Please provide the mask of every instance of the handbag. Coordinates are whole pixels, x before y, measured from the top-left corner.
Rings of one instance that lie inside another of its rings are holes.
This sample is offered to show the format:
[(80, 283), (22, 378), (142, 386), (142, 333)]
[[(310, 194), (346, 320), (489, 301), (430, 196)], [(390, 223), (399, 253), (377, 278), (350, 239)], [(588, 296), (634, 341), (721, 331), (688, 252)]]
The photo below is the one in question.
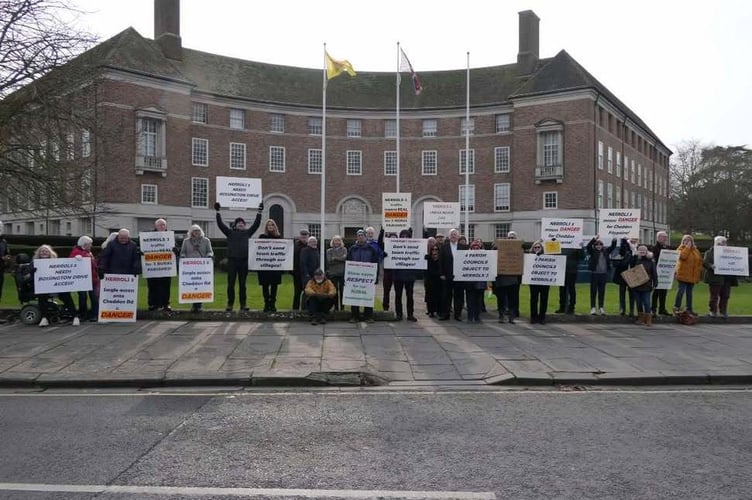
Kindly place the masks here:
[(639, 264), (624, 271), (620, 275), (624, 280), (627, 285), (631, 288), (635, 288), (645, 284), (651, 280), (642, 264)]

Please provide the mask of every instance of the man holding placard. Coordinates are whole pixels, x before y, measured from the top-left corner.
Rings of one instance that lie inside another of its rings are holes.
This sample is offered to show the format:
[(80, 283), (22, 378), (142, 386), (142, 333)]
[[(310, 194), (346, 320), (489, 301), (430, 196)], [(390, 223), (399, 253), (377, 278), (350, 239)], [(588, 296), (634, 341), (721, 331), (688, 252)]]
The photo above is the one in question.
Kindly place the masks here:
[(714, 246), (705, 252), (703, 262), (703, 266), (705, 270), (705, 281), (709, 286), (710, 297), (709, 302), (709, 317), (714, 318), (720, 316), (725, 319), (728, 318), (728, 304), (732, 287), (738, 286), (738, 278), (734, 275), (724, 275), (716, 273), (716, 248), (727, 246), (727, 239), (723, 236), (716, 236), (714, 239)]
[[(653, 316), (657, 314), (666, 315), (671, 315), (666, 308), (667, 289), (656, 287), (653, 291), (651, 300)], [(656, 233), (656, 243), (649, 249), (657, 266), (659, 263), (660, 257), (662, 250), (671, 250), (668, 241), (668, 234), (664, 231), (660, 231)]]

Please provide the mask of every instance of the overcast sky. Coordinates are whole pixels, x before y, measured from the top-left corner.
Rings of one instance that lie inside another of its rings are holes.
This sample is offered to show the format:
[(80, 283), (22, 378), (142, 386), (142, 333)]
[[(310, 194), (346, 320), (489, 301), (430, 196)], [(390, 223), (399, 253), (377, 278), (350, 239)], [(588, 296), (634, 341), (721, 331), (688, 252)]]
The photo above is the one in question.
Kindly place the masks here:
[[(540, 19), (540, 57), (552, 57), (563, 48), (643, 119), (670, 149), (690, 138), (717, 145), (752, 145), (752, 3), (747, 0), (697, 1), (693, 0), (569, 1), (539, 0), (468, 0), (449, 2), (383, 0), (377, 3), (348, 0), (285, 0), (263, 1), (227, 0), (183, 0), (181, 7), (181, 34), (184, 47), (250, 60), (304, 67), (322, 67), (324, 42), (333, 58), (348, 59), (358, 71), (393, 71), (397, 68), (396, 43), (400, 42), (416, 70), (464, 69), (470, 51), (470, 68), (515, 63), (518, 49), (518, 11), (532, 9)], [(72, 0), (72, 4), (86, 11), (78, 21), (80, 26), (105, 40), (131, 25), (143, 36), (153, 38), (153, 0)], [(431, 81), (423, 81), (427, 92)]]

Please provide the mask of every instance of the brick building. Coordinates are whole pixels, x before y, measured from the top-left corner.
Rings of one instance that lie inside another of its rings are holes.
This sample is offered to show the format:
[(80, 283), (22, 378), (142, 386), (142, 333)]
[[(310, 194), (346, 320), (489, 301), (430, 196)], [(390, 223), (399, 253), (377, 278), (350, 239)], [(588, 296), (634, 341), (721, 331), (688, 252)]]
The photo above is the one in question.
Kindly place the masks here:
[[(165, 217), (176, 232), (198, 223), (212, 236), (218, 236), (212, 208), (216, 176), (262, 178), (266, 216), (276, 219), (287, 238), (304, 226), (319, 234), (322, 130), (322, 71), (247, 61), (183, 48), (180, 40), (179, 0), (155, 0), (155, 40), (148, 40), (130, 27), (69, 63), (72, 68), (85, 62), (95, 99), (87, 101), (96, 108), (97, 128), (70, 134), (72, 160), (84, 159), (94, 166), (91, 184), (94, 216), (74, 218), (47, 214), (44, 220), (7, 199), (1, 209), (5, 234), (103, 234), (121, 227), (149, 231), (156, 216)], [(470, 234), (490, 241), (514, 228), (525, 241), (538, 237), (541, 217), (584, 217), (586, 233), (594, 234), (598, 207), (642, 208), (642, 240), (651, 242), (655, 231), (667, 228), (669, 150), (638, 116), (563, 50), (551, 58), (539, 58), (538, 18), (531, 10), (519, 13), (519, 51), (516, 64), (470, 69), (470, 123), (465, 125), (466, 69), (420, 73), (426, 89), (416, 97), (408, 84), (401, 85), (399, 191), (412, 193), (413, 226), (420, 235), (424, 201), (464, 201), (464, 189), (469, 189)], [(365, 225), (380, 226), (381, 194), (396, 189), (395, 73), (359, 72), (356, 78), (342, 77), (330, 80), (327, 93), (325, 237), (337, 233), (349, 236)], [(466, 155), (463, 127), (470, 128), (470, 155)], [(464, 165), (470, 167), (470, 185), (465, 187)]]

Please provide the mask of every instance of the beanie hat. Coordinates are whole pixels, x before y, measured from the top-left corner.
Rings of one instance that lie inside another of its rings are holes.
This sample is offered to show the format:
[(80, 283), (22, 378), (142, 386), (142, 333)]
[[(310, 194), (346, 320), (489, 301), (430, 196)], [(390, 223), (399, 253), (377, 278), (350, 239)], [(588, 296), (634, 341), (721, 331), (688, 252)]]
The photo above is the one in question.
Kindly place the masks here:
[(241, 222), (244, 224), (245, 224), (245, 220), (241, 217), (237, 217), (234, 222), (235, 226), (236, 225)]
[(359, 229), (356, 234), (357, 236), (364, 235), (366, 234), (364, 230), (363, 229)]

